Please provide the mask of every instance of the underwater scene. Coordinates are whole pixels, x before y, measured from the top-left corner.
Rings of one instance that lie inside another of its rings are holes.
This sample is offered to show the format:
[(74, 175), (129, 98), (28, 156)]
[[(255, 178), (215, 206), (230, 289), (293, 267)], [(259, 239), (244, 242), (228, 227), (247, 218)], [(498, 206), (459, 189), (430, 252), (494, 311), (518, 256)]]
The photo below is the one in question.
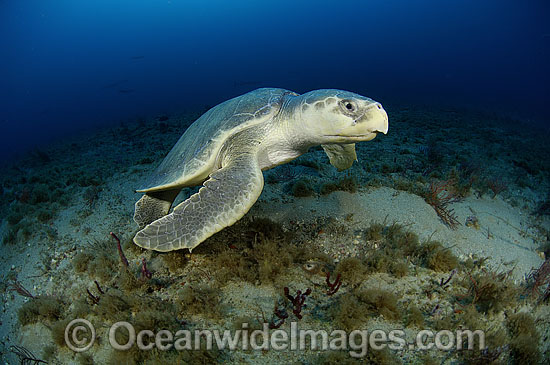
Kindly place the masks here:
[(0, 2), (0, 80), (0, 140), (0, 360), (7, 364), (550, 364), (550, 22), (550, 5), (544, 1), (311, 1), (144, 1), (5, 1)]

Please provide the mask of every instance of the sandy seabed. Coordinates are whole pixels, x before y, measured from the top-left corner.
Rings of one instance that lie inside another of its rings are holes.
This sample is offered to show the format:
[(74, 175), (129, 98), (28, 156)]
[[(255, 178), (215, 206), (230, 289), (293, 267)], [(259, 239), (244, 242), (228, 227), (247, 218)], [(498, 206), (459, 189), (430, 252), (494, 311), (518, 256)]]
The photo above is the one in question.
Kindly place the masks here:
[[(372, 363), (436, 363), (458, 361), (466, 363), (541, 363), (549, 358), (548, 302), (541, 299), (546, 283), (536, 293), (529, 275), (546, 261), (550, 223), (548, 216), (549, 166), (548, 134), (541, 133), (519, 135), (513, 121), (475, 112), (404, 107), (390, 115), (390, 134), (357, 146), (359, 161), (347, 172), (337, 173), (319, 147), (287, 165), (265, 172), (265, 188), (259, 200), (241, 222), (211, 237), (189, 255), (183, 252), (163, 254), (138, 249), (130, 240), (138, 229), (132, 219), (134, 202), (141, 196), (133, 191), (148, 177), (196, 115), (173, 115), (167, 120), (143, 119), (34, 151), (6, 168), (2, 181), (2, 235), (0, 355), (4, 363), (15, 364), (21, 362), (12, 346), (21, 346), (48, 363), (153, 363), (157, 362), (310, 363), (361, 362), (346, 351), (241, 351), (114, 351), (107, 341), (108, 327), (118, 320), (161, 329), (235, 329), (244, 321), (255, 329), (264, 321), (287, 331), (292, 321), (312, 330), (403, 329), (409, 343), (420, 329), (455, 329), (475, 325), (489, 333), (488, 350), (472, 352), (405, 349), (370, 352), (365, 358)], [(82, 315), (96, 326), (99, 340), (87, 353), (76, 353), (67, 347), (60, 334), (69, 320)], [(457, 223), (451, 229), (427, 200), (431, 183), (453, 182), (446, 191), (461, 197), (447, 207)], [(284, 291), (285, 286), (291, 295), (311, 289), (297, 315), (296, 306)], [(121, 264), (111, 231), (120, 237), (129, 266)], [(398, 243), (408, 234), (417, 238), (418, 247), (406, 252)], [(339, 273), (343, 285), (336, 293), (328, 295), (327, 272), (333, 282)], [(195, 192), (195, 188), (183, 190), (178, 202)], [(143, 259), (153, 277), (142, 276)], [(532, 348), (518, 340), (529, 335)], [(493, 191), (498, 182), (503, 190)], [(528, 324), (518, 329), (517, 322)], [(440, 285), (450, 277), (449, 285)]]

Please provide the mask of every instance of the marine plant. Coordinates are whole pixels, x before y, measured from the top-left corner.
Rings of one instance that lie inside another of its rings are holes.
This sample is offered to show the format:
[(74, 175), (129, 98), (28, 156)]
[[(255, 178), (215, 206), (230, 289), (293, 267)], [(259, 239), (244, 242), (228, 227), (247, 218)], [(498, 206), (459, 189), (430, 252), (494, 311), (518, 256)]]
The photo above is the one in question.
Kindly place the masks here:
[(456, 229), (460, 223), (458, 221), (453, 209), (449, 208), (450, 204), (458, 202), (462, 200), (462, 198), (456, 194), (455, 184), (455, 180), (445, 180), (447, 181), (432, 182), (429, 187), (429, 189), (424, 194), (424, 198), (427, 203), (432, 206), (439, 217), (445, 225), (452, 229)]
[(424, 314), (422, 312), (416, 305), (412, 304), (407, 309), (404, 323), (407, 327), (416, 326), (414, 327), (422, 328), (425, 324), (424, 318)]
[(10, 346), (10, 351), (16, 355), (22, 365), (36, 365), (42, 363), (47, 364), (48, 362), (40, 359), (34, 355), (31, 351), (22, 346), (15, 345), (11, 345), (13, 346)]
[(515, 304), (519, 298), (519, 290), (510, 279), (512, 271), (494, 272), (482, 269), (475, 273), (468, 272), (465, 285), (468, 287), (468, 295), (457, 297), (458, 301), (467, 304), (474, 304), (478, 310), (483, 313), (496, 313)]
[(346, 257), (339, 262), (337, 266), (335, 271), (337, 274), (337, 276), (342, 278), (348, 283), (354, 286), (358, 285), (362, 281), (363, 281), (368, 271), (367, 267), (363, 263), (359, 258), (353, 257)]
[(209, 286), (205, 284), (189, 285), (186, 284), (183, 289), (178, 292), (177, 301), (179, 304), (180, 313), (197, 314), (201, 314), (213, 318), (220, 318), (222, 310), (220, 303), (220, 293), (218, 289)]
[(278, 318), (278, 323), (276, 318), (272, 318), (269, 324), (269, 328), (271, 329), (275, 329), (280, 327), (285, 321), (288, 316), (289, 316), (285, 309), (279, 309), (277, 305), (274, 309), (274, 316)]
[(342, 283), (341, 280), (341, 276), (339, 273), (336, 277), (336, 278), (332, 284), (330, 281), (330, 272), (326, 272), (326, 283), (329, 288), (327, 292), (327, 295), (331, 296), (338, 292)]
[(487, 184), (489, 188), (493, 193), (492, 199), (493, 198), (494, 198), (499, 194), (506, 190), (508, 186), (502, 179), (498, 178), (492, 178), (487, 181)]
[(25, 325), (38, 322), (42, 320), (55, 321), (59, 319), (63, 312), (66, 304), (60, 299), (55, 297), (42, 295), (32, 298), (21, 306), (18, 311), (18, 318), (21, 325)]
[(254, 283), (259, 282), (263, 284), (282, 282), (284, 277), (288, 270), (289, 265), (298, 260), (301, 252), (292, 241), (293, 234), (283, 230), (281, 225), (270, 220), (257, 218), (252, 220), (246, 219), (224, 230), (218, 234), (207, 240), (204, 248), (198, 247), (197, 252), (209, 252), (208, 256), (212, 263), (217, 269), (213, 275), (218, 283), (222, 285), (230, 281), (242, 280)]
[(550, 297), (550, 258), (547, 257), (540, 267), (531, 271), (526, 280), (527, 284), (528, 294), (532, 297), (539, 299), (541, 301), (547, 301)]
[(540, 353), (538, 349), (538, 344), (540, 337), (535, 325), (534, 319), (530, 314), (523, 312), (509, 314), (506, 323), (511, 336), (510, 349), (510, 354), (515, 363), (520, 364), (538, 364), (540, 360)]
[(351, 193), (356, 193), (358, 184), (356, 180), (350, 175), (341, 179), (336, 183), (326, 183), (321, 186), (320, 194), (326, 195), (331, 193), (335, 191), (343, 191)]
[(545, 200), (540, 202), (534, 212), (535, 215), (537, 216), (550, 215), (550, 196), (545, 199)]
[(360, 290), (355, 293), (359, 300), (364, 304), (364, 308), (372, 314), (376, 313), (389, 320), (395, 320), (399, 319), (401, 314), (398, 308), (397, 301), (397, 296), (393, 293), (385, 290), (374, 288), (367, 288), (369, 289)]
[(121, 245), (120, 240), (116, 235), (115, 233), (111, 232), (110, 231), (110, 235), (116, 240), (117, 244), (117, 249), (120, 259), (122, 263), (125, 267), (128, 267), (129, 264), (127, 259), (123, 252)]
[(293, 307), (292, 310), (293, 313), (298, 319), (302, 319), (303, 316), (301, 312), (303, 307), (305, 306), (305, 301), (311, 293), (311, 289), (308, 288), (302, 293), (299, 289), (294, 296), (290, 295), (289, 288), (284, 286), (284, 296), (289, 300)]
[(308, 197), (314, 195), (315, 193), (314, 189), (311, 186), (311, 182), (306, 179), (302, 178), (292, 184), (290, 190), (291, 190), (291, 194), (296, 197)]
[(13, 291), (17, 292), (21, 296), (30, 298), (34, 298), (36, 297), (29, 292), (16, 278), (10, 278), (7, 285), (7, 289)]
[(449, 248), (443, 246), (440, 242), (434, 241), (428, 241), (422, 245), (419, 249), (421, 259), (423, 264), (428, 268), (435, 271), (442, 272), (447, 272), (457, 267), (459, 264), (457, 257), (453, 254)]
[(335, 305), (329, 309), (329, 313), (333, 320), (334, 326), (349, 331), (360, 328), (367, 322), (369, 318), (374, 316), (379, 315), (390, 321), (398, 320), (401, 316), (401, 312), (398, 307), (396, 295), (388, 291), (375, 288), (369, 288), (365, 289), (355, 289), (340, 296)]
[[(349, 351), (332, 351), (324, 352), (312, 362), (316, 364), (333, 365), (351, 365), (364, 363), (376, 365), (393, 365), (399, 363), (398, 357), (391, 352), (390, 352), (387, 347), (381, 350), (369, 349), (364, 358), (356, 359), (350, 357)], [(427, 365), (431, 365), (431, 364), (424, 362)]]

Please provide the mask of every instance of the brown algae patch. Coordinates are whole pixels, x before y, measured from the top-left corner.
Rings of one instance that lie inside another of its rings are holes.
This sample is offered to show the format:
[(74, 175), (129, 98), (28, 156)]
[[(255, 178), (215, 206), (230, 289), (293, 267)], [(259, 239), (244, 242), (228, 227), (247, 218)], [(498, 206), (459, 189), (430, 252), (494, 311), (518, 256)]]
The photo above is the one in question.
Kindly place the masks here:
[[(452, 330), (468, 328), (485, 330), (488, 351), (500, 360), (532, 361), (541, 357), (536, 343), (540, 337), (534, 317), (514, 310), (519, 307), (532, 308), (535, 314), (541, 308), (522, 294), (525, 290), (512, 282), (507, 271), (493, 272), (486, 267), (483, 260), (462, 262), (440, 243), (432, 241), (421, 242), (416, 235), (397, 224), (375, 224), (360, 233), (364, 247), (359, 255), (342, 259), (337, 263), (321, 252), (313, 253), (303, 249), (303, 238), (316, 234), (318, 227), (309, 232), (295, 232), (269, 220), (246, 218), (203, 243), (192, 255), (176, 253), (158, 254), (124, 246), (128, 267), (119, 259), (113, 239), (95, 243), (76, 255), (71, 268), (79, 285), (62, 298), (42, 297), (31, 299), (20, 309), (20, 324), (26, 329), (39, 321), (47, 323), (51, 338), (43, 353), (49, 360), (116, 363), (157, 363), (161, 361), (224, 362), (248, 357), (247, 352), (230, 352), (223, 349), (192, 351), (141, 351), (136, 348), (126, 351), (111, 350), (108, 343), (96, 343), (90, 353), (77, 356), (64, 346), (63, 330), (71, 318), (83, 318), (108, 325), (97, 328), (99, 337), (107, 336), (108, 326), (118, 321), (128, 321), (138, 330), (192, 330), (204, 328), (239, 329), (246, 322), (250, 329), (261, 329), (264, 322), (269, 324), (270, 332), (278, 329), (289, 330), (290, 322), (297, 322), (301, 328), (352, 331), (358, 329), (372, 331), (378, 327), (404, 329), (408, 340), (419, 329)], [(476, 363), (488, 352), (476, 351), (451, 353), (433, 351), (426, 353), (407, 352), (407, 356), (418, 363), (440, 361), (448, 355), (467, 363)], [(297, 355), (309, 361), (350, 361), (349, 353), (304, 351)], [(368, 359), (374, 363), (395, 363), (403, 354), (387, 348), (381, 351), (369, 350)], [(151, 278), (143, 275), (142, 259), (149, 263)], [(122, 331), (117, 338), (122, 344), (129, 339)], [(264, 356), (282, 356), (289, 361), (293, 358), (267, 352)]]

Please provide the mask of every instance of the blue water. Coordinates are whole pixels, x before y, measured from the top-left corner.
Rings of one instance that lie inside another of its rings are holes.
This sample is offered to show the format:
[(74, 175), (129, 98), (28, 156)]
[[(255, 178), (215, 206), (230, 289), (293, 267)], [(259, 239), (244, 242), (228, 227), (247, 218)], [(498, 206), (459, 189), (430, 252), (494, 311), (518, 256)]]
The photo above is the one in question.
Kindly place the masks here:
[(550, 94), (550, 40), (549, 3), (545, 1), (480, 0), (422, 1), (377, 0), (363, 1), (246, 1), (36, 0), (2, 0), (0, 5), (0, 117), (2, 128), (0, 147), (2, 160), (21, 152), (63, 137), (103, 126), (171, 112), (202, 109), (261, 86), (280, 87), (302, 92), (318, 88), (347, 89), (373, 98), (385, 105), (423, 104), (480, 109), (511, 115), (533, 123), (550, 123), (547, 104)]

